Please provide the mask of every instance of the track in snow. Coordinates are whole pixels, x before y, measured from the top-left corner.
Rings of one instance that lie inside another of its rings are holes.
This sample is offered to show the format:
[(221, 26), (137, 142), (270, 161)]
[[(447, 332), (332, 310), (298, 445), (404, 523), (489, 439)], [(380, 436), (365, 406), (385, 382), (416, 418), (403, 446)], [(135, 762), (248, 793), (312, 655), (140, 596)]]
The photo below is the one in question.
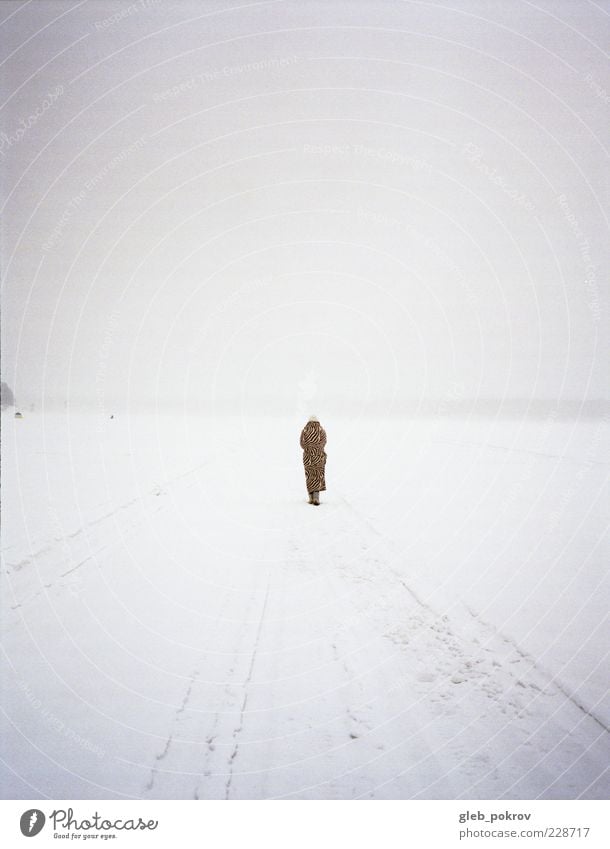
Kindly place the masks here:
[(6, 603), (5, 638), (10, 686), (7, 715), (13, 738), (6, 756), (21, 778), (4, 773), (15, 794), (92, 798), (565, 798), (606, 796), (610, 745), (603, 719), (586, 709), (527, 652), (460, 603), (444, 606), (425, 597), (400, 546), (378, 530), (374, 518), (336, 488), (324, 494), (321, 508), (310, 507), (303, 496), (260, 498), (243, 487), (232, 487), (221, 464), (200, 463), (106, 512), (66, 538), (46, 539), (33, 557), (6, 561), (7, 583), (13, 595)]

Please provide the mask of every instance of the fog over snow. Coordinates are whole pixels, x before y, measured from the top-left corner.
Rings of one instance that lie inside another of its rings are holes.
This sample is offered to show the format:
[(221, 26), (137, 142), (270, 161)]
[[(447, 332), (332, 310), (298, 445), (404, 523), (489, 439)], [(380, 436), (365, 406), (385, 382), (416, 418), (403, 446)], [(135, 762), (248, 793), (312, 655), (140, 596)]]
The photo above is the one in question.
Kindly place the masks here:
[[(609, 787), (608, 539), (609, 399), (607, 65), (610, 7), (576, 0), (415, 2), (270, 0), (266, 2), (9, 2), (1, 5), (2, 341), (2, 418), (2, 795), (14, 798), (607, 798)], [(327, 487), (319, 509), (308, 505), (298, 435), (313, 412), (328, 433)]]

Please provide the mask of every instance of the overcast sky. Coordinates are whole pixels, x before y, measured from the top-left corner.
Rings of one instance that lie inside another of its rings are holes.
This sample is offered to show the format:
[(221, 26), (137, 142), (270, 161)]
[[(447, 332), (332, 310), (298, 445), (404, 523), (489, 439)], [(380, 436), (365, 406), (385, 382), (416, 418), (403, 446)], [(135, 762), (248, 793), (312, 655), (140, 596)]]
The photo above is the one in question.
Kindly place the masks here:
[(274, 2), (71, 2), (2, 3), (2, 106), (0, 145), (4, 211), (2, 239), (2, 374), (21, 404), (83, 402), (99, 405), (229, 400), (315, 410), (342, 400), (362, 406), (380, 399), (484, 397), (583, 399), (608, 396), (607, 120), (610, 85), (604, 51), (610, 39), (610, 4), (583, 0), (405, 2), (278, 0)]

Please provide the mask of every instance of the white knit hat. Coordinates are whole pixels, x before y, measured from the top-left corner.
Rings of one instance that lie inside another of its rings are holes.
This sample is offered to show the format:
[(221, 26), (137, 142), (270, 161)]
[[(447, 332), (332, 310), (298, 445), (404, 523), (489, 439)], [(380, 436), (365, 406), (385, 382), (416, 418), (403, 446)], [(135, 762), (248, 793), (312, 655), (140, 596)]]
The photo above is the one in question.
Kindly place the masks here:
[(319, 422), (319, 420), (317, 416), (313, 415), (311, 415), (308, 420), (310, 422)]

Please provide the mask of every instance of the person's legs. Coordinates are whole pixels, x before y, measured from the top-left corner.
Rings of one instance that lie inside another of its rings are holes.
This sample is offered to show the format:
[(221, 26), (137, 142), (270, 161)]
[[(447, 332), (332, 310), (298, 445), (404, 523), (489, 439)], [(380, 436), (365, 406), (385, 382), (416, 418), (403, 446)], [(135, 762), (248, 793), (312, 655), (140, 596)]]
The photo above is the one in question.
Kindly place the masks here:
[(319, 505), (320, 501), (319, 500), (319, 495), (320, 495), (319, 491), (314, 491), (313, 494), (313, 502), (315, 505)]

